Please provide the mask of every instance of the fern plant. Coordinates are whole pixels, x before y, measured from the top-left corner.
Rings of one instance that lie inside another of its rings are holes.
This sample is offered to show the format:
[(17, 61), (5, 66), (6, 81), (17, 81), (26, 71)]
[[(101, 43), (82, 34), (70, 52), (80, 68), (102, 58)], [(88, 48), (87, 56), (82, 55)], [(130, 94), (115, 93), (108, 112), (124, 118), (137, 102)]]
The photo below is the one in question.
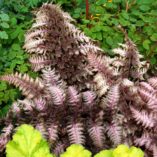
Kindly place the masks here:
[(30, 55), (30, 61), (32, 65), (32, 69), (36, 71), (40, 71), (40, 77), (33, 79), (26, 74), (24, 75), (17, 73), (0, 77), (1, 80), (6, 81), (19, 87), (26, 99), (16, 101), (5, 118), (1, 119), (1, 125), (5, 126), (0, 137), (0, 150), (3, 151), (7, 142), (10, 140), (13, 130), (18, 126), (22, 124), (30, 124), (40, 131), (45, 138), (47, 139), (51, 146), (51, 150), (57, 155), (64, 151), (66, 147), (72, 144), (82, 144), (94, 152), (96, 152), (102, 149), (115, 147), (122, 143), (139, 146), (145, 151), (145, 155), (150, 157), (155, 156), (157, 151), (156, 146), (156, 126), (157, 106), (156, 108), (157, 96), (156, 92), (157, 86), (157, 78), (148, 76), (147, 72), (149, 65), (139, 53), (134, 43), (126, 35), (125, 44), (120, 44), (119, 48), (113, 50), (116, 55), (113, 59), (102, 53), (103, 51), (96, 45), (94, 41), (86, 36), (71, 23), (75, 22), (68, 14), (63, 12), (58, 6), (46, 3), (41, 8), (36, 11), (36, 21), (26, 35), (24, 48)]

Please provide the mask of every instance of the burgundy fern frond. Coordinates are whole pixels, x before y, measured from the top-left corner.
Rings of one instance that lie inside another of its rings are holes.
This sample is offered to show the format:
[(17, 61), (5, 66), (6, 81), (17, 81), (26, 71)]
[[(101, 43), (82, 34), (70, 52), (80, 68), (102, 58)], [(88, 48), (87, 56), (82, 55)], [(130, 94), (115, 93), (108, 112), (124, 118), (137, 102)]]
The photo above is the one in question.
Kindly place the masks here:
[(153, 143), (152, 138), (148, 132), (144, 132), (142, 136), (140, 138), (136, 138), (134, 141), (137, 146), (145, 146), (147, 149), (152, 151), (153, 147)]
[(6, 144), (8, 143), (10, 139), (6, 136), (3, 134), (0, 136), (0, 152), (2, 152), (5, 148)]
[(87, 91), (83, 93), (83, 97), (84, 103), (86, 106), (90, 108), (93, 107), (95, 101), (96, 95), (93, 91)]
[(13, 126), (10, 122), (10, 124), (8, 124), (8, 126), (4, 128), (3, 129), (2, 131), (5, 136), (10, 136), (13, 130)]
[(148, 79), (148, 83), (156, 90), (157, 90), (157, 77), (153, 77)]
[(139, 94), (143, 101), (147, 102), (151, 99), (155, 100), (156, 98), (155, 94), (153, 93), (155, 92), (151, 92), (151, 94), (147, 89), (147, 91), (141, 88), (138, 89)]
[(89, 135), (91, 138), (93, 142), (96, 147), (102, 149), (104, 146), (104, 139), (105, 141), (104, 134), (104, 127), (100, 124), (102, 123), (97, 123), (99, 122), (95, 123), (91, 123), (93, 124), (88, 128)]
[(156, 123), (154, 118), (152, 114), (150, 112), (150, 114), (147, 112), (143, 110), (144, 111), (140, 111), (132, 107), (130, 107), (132, 114), (137, 123), (137, 124), (141, 124), (145, 127), (147, 128), (151, 128), (154, 127), (155, 123)]
[(115, 123), (116, 122), (111, 122), (111, 124), (110, 124), (106, 127), (106, 131), (108, 136), (114, 144), (116, 146), (122, 142), (122, 128)]
[(119, 85), (117, 84), (113, 86), (112, 85), (107, 95), (106, 100), (106, 105), (105, 106), (112, 111), (114, 111), (117, 107), (117, 105), (119, 101), (120, 96)]
[(154, 89), (149, 83), (145, 82), (140, 82), (140, 87), (145, 90), (151, 93), (155, 91)]
[(62, 142), (58, 142), (55, 146), (53, 150), (53, 153), (58, 157), (59, 157), (59, 155), (63, 153), (65, 150), (65, 148), (68, 146), (66, 144)]
[(95, 70), (96, 70), (104, 75), (104, 77), (106, 77), (110, 83), (111, 82), (111, 78), (112, 79), (114, 75), (113, 68), (112, 70), (111, 66), (109, 66), (110, 63), (107, 59), (107, 58), (100, 56), (99, 56), (96, 54), (92, 53), (88, 53), (88, 55), (87, 55), (89, 63), (91, 67), (95, 68)]
[(63, 88), (66, 86), (65, 84), (61, 79), (59, 74), (56, 74), (56, 73), (55, 69), (51, 70), (51, 68), (45, 68), (47, 69), (43, 69), (42, 72), (42, 77), (44, 81), (44, 82), (48, 88), (52, 86), (56, 86), (57, 85)]
[(46, 100), (44, 100), (44, 99), (40, 97), (40, 98), (34, 100), (34, 104), (37, 110), (40, 111), (44, 111), (46, 108)]
[(34, 71), (38, 71), (46, 67), (47, 66), (52, 64), (52, 59), (51, 61), (50, 57), (44, 56), (34, 56), (30, 57), (29, 61), (31, 64), (32, 68)]
[(40, 131), (40, 132), (44, 138), (46, 138), (48, 134), (47, 130), (46, 129), (45, 122), (44, 124), (43, 118), (41, 121), (36, 124), (35, 128)]
[(21, 90), (23, 94), (24, 95), (29, 98), (37, 97), (43, 95), (44, 93), (44, 88), (43, 83), (38, 79), (40, 78), (36, 78), (34, 81), (33, 79), (28, 76), (30, 75), (25, 74), (23, 75), (18, 73), (14, 73), (16, 74), (5, 75), (0, 78), (0, 80), (6, 81), (11, 84), (13, 84)]
[(82, 123), (78, 122), (75, 123), (73, 122), (71, 123), (67, 126), (67, 130), (71, 145), (72, 144), (84, 144), (85, 142), (85, 138), (83, 134), (84, 128)]
[(49, 138), (48, 138), (50, 143), (53, 144), (57, 141), (58, 137), (58, 125), (56, 124), (51, 123), (51, 124), (46, 127), (48, 127), (47, 131), (48, 129), (48, 134)]
[(65, 104), (64, 105), (65, 99), (65, 95), (64, 90), (56, 86), (53, 86), (49, 88), (50, 93), (52, 97), (54, 105), (59, 107), (60, 106), (64, 106)]
[(106, 79), (101, 75), (103, 74), (99, 74), (99, 73), (94, 76), (94, 81), (96, 85), (96, 88), (95, 86), (98, 95), (101, 97), (106, 94), (106, 93), (110, 86), (109, 85), (107, 81), (107, 79)]
[(154, 143), (153, 148), (153, 157), (157, 157), (157, 147)]
[(68, 101), (70, 105), (75, 106), (79, 105), (80, 101), (80, 96), (78, 92), (75, 87), (71, 86), (68, 88)]

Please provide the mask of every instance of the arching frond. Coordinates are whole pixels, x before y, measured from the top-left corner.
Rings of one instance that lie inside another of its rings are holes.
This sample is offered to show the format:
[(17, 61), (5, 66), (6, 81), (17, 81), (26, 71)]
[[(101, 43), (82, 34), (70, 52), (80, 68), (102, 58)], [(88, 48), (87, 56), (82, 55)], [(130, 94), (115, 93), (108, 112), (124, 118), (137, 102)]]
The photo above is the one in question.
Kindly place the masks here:
[(39, 78), (36, 78), (34, 81), (33, 79), (28, 76), (30, 75), (24, 74), (24, 75), (17, 73), (14, 74), (6, 75), (0, 77), (0, 80), (6, 81), (11, 84), (15, 85), (16, 87), (20, 87), (19, 88), (26, 97), (31, 98), (40, 96), (44, 94), (44, 86), (42, 82), (41, 82)]
[(31, 64), (32, 68), (34, 71), (38, 71), (45, 67), (46, 66), (51, 65), (52, 61), (49, 57), (45, 56), (32, 56), (29, 60)]
[(140, 111), (132, 107), (130, 107), (132, 113), (135, 120), (136, 120), (137, 124), (140, 124), (141, 123), (144, 127), (149, 128), (150, 128), (154, 127), (155, 123), (155, 120), (152, 114), (150, 112), (150, 114), (147, 112), (143, 110), (144, 111)]

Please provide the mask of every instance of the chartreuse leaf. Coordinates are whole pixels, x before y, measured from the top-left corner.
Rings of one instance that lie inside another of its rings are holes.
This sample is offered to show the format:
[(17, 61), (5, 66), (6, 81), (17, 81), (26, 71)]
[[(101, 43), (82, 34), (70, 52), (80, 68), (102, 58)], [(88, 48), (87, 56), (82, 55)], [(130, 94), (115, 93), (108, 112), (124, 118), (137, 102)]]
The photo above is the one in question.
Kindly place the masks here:
[(115, 149), (113, 151), (113, 157), (144, 157), (144, 154), (140, 148), (137, 148), (133, 146), (130, 148), (127, 146), (122, 144), (120, 145)]
[(127, 157), (143, 157), (144, 155), (144, 154), (141, 149), (137, 148), (133, 146), (129, 149), (129, 156)]
[(113, 150), (105, 150), (101, 151), (94, 156), (95, 157), (113, 157)]
[(62, 156), (59, 157), (91, 157), (91, 155), (92, 155), (90, 151), (87, 150), (82, 146), (78, 144), (73, 144), (66, 149), (66, 150), (67, 151), (60, 155)]
[(133, 146), (129, 148), (128, 146), (122, 144), (120, 145), (116, 148), (115, 149), (105, 150), (101, 151), (94, 156), (95, 157), (144, 157), (144, 154), (141, 149), (137, 148)]
[(129, 147), (125, 145), (120, 145), (115, 149), (114, 149), (113, 153), (113, 157), (130, 157), (128, 156), (129, 152)]
[(14, 139), (9, 142), (8, 143), (6, 147), (6, 156), (9, 157), (55, 157), (50, 152), (48, 144), (45, 139), (44, 140), (40, 132), (36, 130), (32, 127), (32, 126), (24, 124), (18, 128), (16, 133), (14, 134), (13, 138)]

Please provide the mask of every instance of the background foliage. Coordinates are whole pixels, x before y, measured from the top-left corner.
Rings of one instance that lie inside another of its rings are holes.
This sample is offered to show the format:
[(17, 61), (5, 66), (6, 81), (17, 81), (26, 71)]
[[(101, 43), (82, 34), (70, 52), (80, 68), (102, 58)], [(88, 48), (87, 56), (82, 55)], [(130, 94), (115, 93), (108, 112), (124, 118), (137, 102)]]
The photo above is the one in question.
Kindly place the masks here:
[[(90, 12), (87, 20), (86, 17), (86, 9), (85, 0), (52, 0), (48, 1), (61, 4), (65, 11), (68, 11), (75, 20), (76, 18), (76, 25), (85, 32), (85, 34), (98, 41), (100, 45), (105, 51), (107, 53), (112, 56), (113, 54), (111, 50), (116, 47), (117, 47), (118, 43), (122, 43), (124, 38), (124, 33), (121, 31), (120, 26), (124, 28), (127, 32), (129, 36), (135, 43), (138, 47), (140, 52), (145, 56), (145, 59), (151, 63), (151, 68), (153, 71), (156, 67), (157, 61), (157, 31), (156, 27), (157, 23), (157, 1), (151, 0), (89, 0), (89, 6)], [(31, 76), (35, 76), (37, 74), (32, 73), (29, 65), (26, 61), (28, 56), (22, 49), (24, 38), (25, 31), (29, 28), (32, 22), (32, 15), (31, 11), (36, 7), (40, 6), (44, 2), (48, 2), (45, 0), (0, 0), (0, 66), (0, 75), (14, 72), (15, 70), (23, 73), (28, 72)], [(12, 101), (20, 95), (18, 90), (14, 89), (3, 82), (0, 82), (0, 116), (3, 116), (7, 111)]]

